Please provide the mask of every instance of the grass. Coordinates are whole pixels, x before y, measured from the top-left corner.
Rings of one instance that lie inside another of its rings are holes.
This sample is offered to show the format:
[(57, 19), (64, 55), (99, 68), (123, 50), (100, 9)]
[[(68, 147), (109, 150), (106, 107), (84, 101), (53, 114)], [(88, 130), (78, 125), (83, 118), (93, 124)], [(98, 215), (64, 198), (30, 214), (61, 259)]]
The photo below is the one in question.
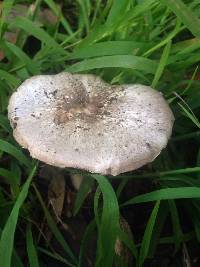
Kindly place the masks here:
[[(200, 2), (195, 0), (122, 0), (111, 0), (55, 1), (51, 0), (21, 1), (4, 0), (1, 4), (0, 37), (0, 49), (3, 54), (0, 64), (0, 211), (1, 218), (0, 225), (1, 234), (0, 243), (0, 267), (24, 267), (29, 262), (29, 267), (47, 266), (44, 260), (45, 257), (64, 266), (85, 266), (87, 248), (90, 240), (95, 238), (95, 259), (92, 266), (101, 267), (110, 267), (114, 261), (117, 267), (127, 265), (116, 257), (114, 249), (116, 239), (118, 236), (131, 252), (136, 267), (144, 266), (149, 257), (156, 257), (160, 244), (174, 244), (174, 252), (180, 251), (182, 244), (192, 240), (197, 247), (200, 241), (200, 131), (200, 75), (198, 66), (200, 59)], [(39, 168), (23, 149), (19, 147), (13, 138), (7, 117), (7, 105), (9, 97), (22, 81), (34, 75), (60, 72), (65, 71), (96, 74), (112, 84), (139, 83), (152, 86), (161, 92), (169, 102), (176, 118), (172, 137), (167, 147), (151, 165), (151, 171), (147, 169), (114, 178), (87, 174), (90, 178), (85, 180), (76, 198), (74, 212), (76, 218), (84, 205), (87, 194), (95, 182), (98, 186), (93, 200), (94, 212), (80, 243), (78, 253), (73, 251), (47, 206), (47, 201), (41, 193), (37, 180)], [(129, 209), (134, 212), (135, 204), (143, 210), (149, 202), (153, 202), (154, 206), (146, 217), (142, 232), (137, 239), (133, 238), (137, 233), (132, 229), (133, 237), (126, 236), (119, 228), (119, 216)], [(33, 216), (34, 204), (44, 216), (50, 230), (62, 249), (63, 253), (57, 252), (47, 240), (40, 241), (41, 228), (37, 226), (37, 218)], [(146, 192), (139, 192), (123, 200), (122, 196), (129, 186), (139, 180), (152, 185)], [(54, 20), (50, 23), (38, 15), (45, 7), (54, 14)], [(19, 4), (26, 5), (26, 14), (18, 17), (10, 15)], [(168, 236), (164, 235), (166, 222), (172, 226)], [(8, 38), (10, 33), (14, 34), (14, 40)], [(23, 254), (19, 244), (23, 240)], [(190, 227), (184, 227), (190, 220)], [(118, 182), (117, 190), (113, 185)]]

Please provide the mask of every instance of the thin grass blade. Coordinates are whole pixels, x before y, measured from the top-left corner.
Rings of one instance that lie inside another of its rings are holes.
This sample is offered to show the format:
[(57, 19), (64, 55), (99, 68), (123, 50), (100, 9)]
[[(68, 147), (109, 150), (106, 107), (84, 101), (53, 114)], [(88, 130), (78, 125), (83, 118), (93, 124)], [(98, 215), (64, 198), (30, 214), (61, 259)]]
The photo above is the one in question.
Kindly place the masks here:
[(200, 188), (198, 187), (181, 187), (177, 188), (169, 188), (157, 190), (152, 192), (137, 196), (125, 202), (122, 206), (126, 206), (126, 205), (142, 203), (154, 201), (163, 200), (175, 199), (200, 198)]
[(174, 237), (175, 248), (175, 252), (177, 252), (180, 248), (181, 242), (181, 238), (183, 234), (181, 228), (178, 212), (175, 201), (173, 200), (168, 200), (169, 208), (170, 211), (172, 224)]
[(153, 231), (157, 216), (159, 208), (160, 202), (161, 201), (157, 201), (157, 202), (154, 207), (151, 214), (147, 224), (146, 227), (142, 241), (141, 246), (139, 257), (139, 259), (138, 266), (141, 267), (143, 264), (145, 260), (148, 255), (151, 240)]
[(2, 37), (3, 25), (4, 27), (5, 20), (9, 13), (15, 1), (13, 0), (4, 0), (2, 4), (2, 9), (0, 21), (0, 38)]
[(13, 27), (17, 27), (23, 30), (30, 35), (30, 34), (34, 36), (46, 45), (46, 46), (55, 48), (55, 49), (64, 54), (66, 54), (65, 50), (45, 31), (30, 20), (24, 17), (17, 17), (13, 23)]
[(119, 209), (116, 195), (115, 194), (112, 187), (108, 181), (104, 176), (96, 175), (92, 175), (92, 176), (98, 183), (102, 193), (103, 197), (103, 206), (100, 224), (100, 233), (99, 231), (101, 245), (100, 246), (102, 249), (102, 253), (98, 255), (98, 259), (96, 265), (96, 267), (105, 266), (109, 267), (112, 266), (115, 251), (114, 250), (114, 246), (116, 241), (118, 229), (119, 229)]
[(5, 44), (14, 55), (18, 57), (20, 61), (22, 61), (27, 68), (30, 72), (30, 73), (34, 75), (39, 74), (40, 70), (40, 65), (35, 62), (25, 53), (24, 53), (22, 49), (21, 49), (17, 46), (9, 42), (5, 42)]
[(164, 49), (157, 69), (151, 86), (154, 88), (156, 88), (157, 85), (159, 80), (163, 73), (165, 66), (166, 66), (170, 51), (171, 45), (171, 39), (167, 44)]
[(28, 178), (23, 186), (21, 191), (14, 205), (10, 215), (5, 225), (1, 235), (0, 242), (0, 258), (1, 266), (8, 267), (10, 267), (14, 241), (14, 237), (17, 221), (18, 221), (19, 211), (25, 200), (28, 194), (28, 192), (32, 179), (35, 174), (37, 167), (38, 166), (34, 166), (30, 173)]
[(16, 159), (27, 167), (29, 168), (31, 167), (31, 163), (30, 161), (18, 148), (4, 140), (0, 139), (0, 151), (6, 152), (7, 153), (16, 158)]
[(176, 15), (187, 27), (192, 33), (195, 36), (199, 38), (200, 38), (200, 20), (195, 14), (183, 1), (179, 0), (173, 1), (175, 0), (161, 0), (161, 2), (171, 9)]
[(88, 193), (93, 185), (94, 184), (94, 180), (89, 177), (84, 177), (83, 182), (82, 182), (80, 187), (77, 193), (74, 206), (74, 216), (78, 213), (82, 205), (88, 194)]
[(85, 231), (82, 239), (81, 242), (79, 257), (79, 260), (78, 267), (81, 267), (82, 265), (82, 264), (84, 257), (86, 257), (87, 254), (86, 251), (89, 240), (95, 235), (94, 231), (95, 232), (96, 225), (95, 220), (92, 220), (88, 225)]
[(134, 41), (108, 41), (104, 42), (101, 42), (85, 47), (75, 49), (73, 53), (69, 56), (69, 59), (76, 59), (83, 58), (81, 59), (96, 57), (111, 55), (126, 55), (128, 54), (133, 55), (142, 51), (147, 48), (148, 48), (153, 44), (149, 43), (146, 43)]
[(14, 89), (15, 87), (19, 86), (20, 82), (21, 83), (20, 79), (4, 70), (0, 69), (0, 79), (5, 80), (8, 85), (12, 88)]
[[(35, 185), (33, 183), (33, 187), (36, 193), (38, 200), (39, 200), (43, 210), (49, 227), (57, 240), (63, 248), (70, 258), (74, 263), (77, 263), (77, 260), (63, 236), (57, 226), (53, 219), (44, 202), (39, 191), (37, 189)], [(71, 263), (70, 264), (71, 266)]]
[(44, 0), (45, 3), (50, 7), (57, 17), (59, 17), (61, 22), (63, 26), (70, 36), (74, 35), (73, 34), (73, 32), (70, 25), (66, 19), (61, 12), (61, 11), (58, 7), (53, 0)]
[(107, 68), (124, 68), (140, 70), (145, 71), (143, 72), (154, 74), (156, 70), (157, 66), (157, 64), (155, 61), (141, 57), (128, 55), (120, 55), (122, 56), (116, 55), (118, 56), (108, 56), (91, 59), (85, 60), (81, 62), (75, 64), (67, 68), (66, 71), (69, 71), (74, 73), (78, 72), (87, 71), (92, 69)]
[(34, 244), (33, 237), (31, 229), (31, 225), (29, 224), (27, 225), (26, 236), (26, 240), (27, 250), (29, 262), (30, 267), (39, 267), (39, 262), (36, 249)]

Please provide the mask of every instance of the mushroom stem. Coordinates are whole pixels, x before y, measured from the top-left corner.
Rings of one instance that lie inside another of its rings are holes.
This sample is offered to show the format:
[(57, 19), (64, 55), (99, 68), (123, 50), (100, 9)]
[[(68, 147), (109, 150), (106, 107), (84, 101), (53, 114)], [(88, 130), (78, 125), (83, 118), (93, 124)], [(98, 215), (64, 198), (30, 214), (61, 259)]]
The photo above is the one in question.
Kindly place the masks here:
[(81, 174), (70, 174), (72, 184), (77, 191), (80, 189), (81, 184), (83, 180), (83, 175)]

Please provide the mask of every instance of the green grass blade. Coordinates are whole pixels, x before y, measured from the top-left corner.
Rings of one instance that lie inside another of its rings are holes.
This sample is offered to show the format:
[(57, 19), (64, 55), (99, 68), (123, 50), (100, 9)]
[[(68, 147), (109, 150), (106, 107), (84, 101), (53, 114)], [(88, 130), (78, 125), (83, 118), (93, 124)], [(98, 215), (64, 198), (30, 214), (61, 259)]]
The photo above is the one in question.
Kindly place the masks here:
[[(1, 80), (0, 78), (0, 89), (1, 87), (0, 94), (0, 109), (2, 113), (7, 111), (7, 107), (8, 103), (7, 94), (8, 86), (6, 82)], [(4, 126), (3, 125), (5, 120), (5, 116), (1, 115), (1, 116), (0, 121), (0, 126), (4, 128)], [(4, 118), (4, 119), (1, 119), (3, 116)], [(3, 120), (3, 122), (1, 121)]]
[(180, 187), (178, 188), (170, 188), (157, 190), (152, 192), (137, 196), (125, 202), (122, 206), (126, 206), (126, 205), (142, 203), (154, 201), (163, 200), (175, 199), (194, 198), (200, 198), (200, 188), (198, 187)]
[(176, 15), (187, 27), (192, 33), (195, 36), (199, 38), (200, 38), (200, 21), (198, 17), (196, 16), (194, 12), (193, 13), (185, 3), (184, 5), (184, 2), (180, 0), (161, 0), (161, 2), (171, 9)]
[(172, 43), (171, 52), (173, 55), (177, 53), (180, 54), (182, 54), (182, 51), (190, 51), (191, 47), (198, 45), (199, 47), (200, 43), (200, 40), (197, 38), (189, 38), (191, 39), (187, 39), (183, 41), (180, 41), (174, 44), (173, 45)]
[(92, 220), (88, 225), (85, 231), (82, 239), (81, 242), (80, 250), (79, 255), (79, 260), (78, 267), (81, 267), (82, 265), (83, 260), (84, 256), (88, 255), (86, 253), (86, 252), (88, 241), (93, 237), (96, 225), (95, 220)]
[(168, 201), (162, 201), (159, 208), (156, 221), (154, 227), (153, 231), (149, 248), (148, 256), (151, 258), (153, 258), (154, 254), (156, 253), (156, 249), (159, 244), (161, 233), (163, 229), (165, 223), (168, 215), (169, 213), (169, 208), (166, 202)]
[(73, 35), (73, 32), (70, 25), (66, 19), (62, 14), (60, 9), (57, 6), (53, 0), (44, 0), (44, 1), (52, 10), (57, 17), (59, 17), (61, 22), (63, 26), (70, 36)]
[(29, 224), (27, 225), (26, 236), (26, 240), (27, 250), (29, 262), (29, 266), (32, 267), (39, 267), (39, 262), (36, 249), (34, 243), (31, 229), (31, 225)]
[(197, 240), (198, 240), (199, 243), (200, 241), (200, 223), (199, 212), (194, 205), (191, 205), (191, 203), (184, 203), (184, 205), (186, 208), (186, 210), (189, 216), (189, 218), (194, 227), (195, 232)]
[(33, 187), (36, 193), (38, 199), (41, 205), (43, 210), (49, 227), (57, 240), (60, 244), (64, 250), (68, 255), (74, 263), (77, 263), (77, 260), (63, 236), (57, 226), (53, 219), (44, 202), (39, 191), (37, 189), (35, 185), (33, 183)]
[(158, 82), (160, 78), (163, 73), (165, 66), (166, 66), (170, 51), (171, 45), (171, 41), (169, 41), (165, 47), (164, 49), (159, 63), (151, 86), (154, 88), (156, 88)]
[[(200, 149), (199, 147), (197, 156), (196, 160), (196, 164), (199, 168), (200, 166)], [(196, 177), (200, 178), (200, 173), (196, 175), (198, 176)], [(199, 137), (200, 135), (200, 130), (199, 132)]]
[(79, 211), (90, 190), (94, 183), (94, 180), (89, 177), (84, 177), (84, 178), (78, 191), (76, 197), (74, 207), (74, 212), (73, 210), (74, 216), (79, 212)]
[(182, 169), (172, 170), (160, 172), (160, 176), (172, 175), (177, 174), (183, 174), (192, 173), (196, 173), (200, 172), (200, 167), (190, 167), (192, 168), (188, 168)]
[(125, 179), (122, 179), (118, 187), (117, 186), (116, 195), (119, 200), (119, 198), (120, 196), (125, 187), (129, 180), (128, 178), (123, 178)]
[[(195, 236), (195, 235), (194, 231), (191, 231), (191, 232), (184, 234), (183, 235), (181, 239), (181, 242), (187, 242), (193, 240), (194, 240)], [(170, 237), (166, 237), (160, 238), (160, 244), (174, 244), (174, 240), (173, 236), (168, 236)]]
[(86, 5), (86, 1), (82, 0), (77, 0), (78, 4), (79, 2), (81, 13), (83, 13), (79, 15), (80, 19), (82, 14), (83, 19), (83, 23), (85, 24), (86, 33), (88, 34), (90, 29), (90, 24), (88, 11)]
[(29, 159), (17, 148), (13, 145), (9, 143), (8, 142), (1, 139), (0, 140), (0, 151), (2, 151), (7, 153), (16, 158), (16, 159), (27, 167), (29, 168), (31, 167), (31, 163)]
[(172, 225), (173, 229), (174, 240), (175, 246), (175, 252), (177, 252), (180, 248), (181, 242), (181, 238), (183, 234), (181, 228), (178, 212), (175, 201), (173, 200), (168, 200), (169, 208), (171, 216)]
[(69, 263), (69, 261), (68, 261), (63, 257), (59, 254), (55, 252), (54, 253), (49, 251), (49, 250), (39, 247), (38, 246), (38, 250), (47, 256), (48, 256), (53, 259), (65, 264), (66, 267), (77, 267), (73, 264)]
[(123, 19), (124, 24), (127, 24), (128, 21), (132, 21), (133, 20), (140, 15), (142, 15), (143, 16), (145, 12), (149, 11), (156, 3), (157, 5), (157, 1), (155, 0), (146, 0), (142, 1), (138, 4), (136, 5), (126, 13)]
[(97, 24), (95, 27), (95, 29), (91, 30), (89, 34), (83, 39), (81, 41), (79, 45), (78, 44), (79, 49), (81, 47), (86, 47), (98, 41), (99, 40), (100, 40), (104, 37), (110, 34), (113, 31), (109, 31), (108, 27), (105, 25), (101, 25)]
[(69, 71), (74, 73), (79, 72), (85, 71), (93, 69), (104, 68), (116, 68), (114, 67), (121, 68), (126, 68), (140, 70), (145, 72), (154, 74), (156, 70), (157, 66), (157, 64), (152, 60), (141, 57), (128, 55), (124, 55), (120, 56), (118, 55), (116, 56), (108, 56), (91, 59), (85, 60), (81, 62), (75, 64), (67, 68), (66, 71)]
[(10, 215), (5, 225), (1, 235), (0, 244), (0, 260), (1, 266), (8, 267), (10, 267), (13, 248), (14, 238), (15, 231), (20, 209), (24, 202), (28, 194), (29, 187), (33, 177), (35, 174), (37, 168), (35, 165), (34, 167), (30, 173), (28, 178), (23, 186), (21, 191), (14, 205)]
[(186, 175), (180, 174), (182, 175), (171, 176), (171, 175), (169, 176), (165, 176), (160, 178), (160, 180), (161, 184), (163, 180), (165, 182), (172, 181), (172, 183), (175, 181), (179, 181), (180, 183), (180, 185), (185, 186), (193, 186), (200, 187), (200, 181), (197, 179), (195, 179), (187, 175)]
[(2, 127), (6, 132), (10, 133), (12, 129), (11, 130), (10, 124), (7, 118), (7, 117), (4, 116), (0, 114), (0, 127)]
[(11, 171), (4, 168), (0, 168), (0, 176), (1, 176), (5, 178), (5, 182), (9, 183), (9, 184), (14, 186), (14, 185), (18, 184), (18, 182), (16, 178), (15, 173)]
[(119, 225), (119, 209), (116, 195), (115, 194), (112, 187), (108, 181), (104, 176), (96, 175), (92, 175), (92, 176), (98, 183), (102, 193), (103, 197), (103, 206), (101, 219), (100, 224), (100, 232), (98, 233), (100, 236), (100, 241), (101, 243), (99, 247), (102, 248), (102, 254), (98, 253), (98, 259), (96, 265), (96, 267), (105, 266), (109, 267), (112, 266), (115, 250), (114, 252), (114, 247), (117, 236), (117, 233), (120, 226)]
[(95, 193), (94, 198), (94, 213), (95, 221), (99, 232), (100, 230), (100, 221), (99, 208), (98, 210), (99, 206), (99, 200), (101, 195), (101, 191), (99, 186), (98, 186)]
[(124, 1), (118, 0), (113, 0), (113, 3), (109, 13), (107, 17), (106, 24), (109, 25), (107, 24), (112, 24), (116, 23), (116, 21), (120, 19), (121, 15), (122, 14), (123, 14), (126, 9), (128, 4), (129, 4), (129, 0), (122, 0)]
[[(126, 12), (125, 11), (127, 10), (123, 10), (123, 12), (121, 12), (119, 20), (118, 17), (113, 24), (112, 22), (113, 21), (109, 19), (109, 23), (110, 24), (106, 23), (102, 25), (97, 24), (92, 31), (90, 31), (86, 38), (81, 41), (80, 46), (81, 47), (86, 47), (93, 43), (94, 43), (110, 35), (120, 27), (123, 28), (127, 27), (126, 28), (130, 26), (130, 21), (132, 21), (138, 16), (142, 14), (143, 15), (145, 11), (149, 9), (155, 5), (157, 1), (155, 0), (146, 0), (141, 3), (137, 5), (133, 8)], [(112, 3), (112, 1), (108, 2), (107, 0), (106, 11), (105, 13), (107, 13), (107, 10), (109, 10)], [(126, 0), (122, 1), (119, 1), (124, 3)], [(116, 7), (115, 5), (116, 9), (118, 9), (117, 5)]]
[(135, 54), (149, 47), (150, 47), (151, 43), (146, 44), (148, 43), (133, 41), (108, 41), (104, 42), (101, 42), (85, 47), (78, 48), (74, 50), (74, 51), (69, 57), (69, 59), (77, 59), (81, 58), (83, 59), (87, 58), (104, 56), (111, 55), (120, 55)]
[(35, 62), (25, 53), (20, 48), (13, 44), (9, 42), (5, 42), (5, 44), (14, 55), (18, 57), (20, 61), (22, 61), (27, 68), (30, 72), (30, 73), (34, 75), (39, 74), (40, 70), (40, 65)]
[[(24, 267), (24, 266), (22, 262), (15, 249), (13, 249), (12, 257), (11, 262), (11, 267)], [(2, 230), (0, 227), (0, 237), (2, 233)]]
[(121, 241), (128, 247), (132, 254), (135, 258), (136, 260), (138, 257), (138, 251), (135, 243), (132, 237), (131, 239), (131, 236), (128, 236), (128, 234), (122, 230), (120, 229), (119, 228), (118, 236)]
[(11, 267), (24, 267), (24, 266), (20, 258), (16, 252), (17, 251), (13, 250), (12, 260)]
[(15, 1), (13, 0), (4, 0), (2, 3), (1, 11), (0, 26), (0, 38), (2, 37), (3, 25), (4, 27), (5, 20), (9, 13)]
[[(179, 169), (165, 171), (150, 173), (145, 173), (137, 175), (121, 175), (114, 177), (117, 179), (126, 178), (130, 179), (131, 178), (135, 178), (139, 179), (144, 178), (151, 178), (162, 177), (172, 175), (184, 174), (193, 173), (200, 173), (200, 167), (193, 167), (189, 168)], [(198, 137), (199, 135), (199, 133), (197, 133), (197, 135), (192, 136), (194, 137)]]
[(190, 111), (192, 110), (188, 111), (181, 103), (178, 103), (178, 104), (184, 112), (189, 119), (199, 128), (200, 128), (200, 123), (198, 119), (193, 113), (193, 112)]
[(18, 86), (19, 86), (20, 82), (21, 83), (20, 79), (19, 79), (13, 75), (4, 70), (0, 69), (0, 79), (5, 80), (8, 85), (13, 89)]
[(35, 23), (28, 19), (24, 17), (17, 17), (14, 22), (13, 25), (13, 27), (17, 27), (23, 30), (27, 33), (32, 35), (38, 39), (47, 46), (55, 48), (55, 49), (64, 54), (66, 54), (65, 50), (45, 31), (35, 24)]
[(113, 0), (107, 0), (104, 8), (102, 11), (103, 15), (102, 13), (102, 17), (104, 17), (104, 18), (109, 14), (109, 10), (110, 10), (112, 6)]
[(92, 19), (91, 25), (93, 25), (95, 23), (98, 12), (99, 13), (101, 2), (103, 0), (96, 0), (95, 6)]
[(157, 201), (157, 202), (154, 207), (151, 214), (146, 227), (142, 241), (141, 246), (139, 257), (139, 261), (138, 266), (141, 267), (143, 264), (145, 260), (148, 255), (151, 240), (153, 231), (157, 216), (159, 208), (160, 202), (161, 201)]
[(177, 20), (174, 30), (169, 33), (167, 37), (164, 38), (164, 41), (162, 38), (161, 41), (157, 44), (155, 45), (143, 54), (143, 56), (147, 56), (149, 55), (158, 49), (170, 42), (183, 28), (182, 26), (181, 28), (181, 24), (179, 20)]

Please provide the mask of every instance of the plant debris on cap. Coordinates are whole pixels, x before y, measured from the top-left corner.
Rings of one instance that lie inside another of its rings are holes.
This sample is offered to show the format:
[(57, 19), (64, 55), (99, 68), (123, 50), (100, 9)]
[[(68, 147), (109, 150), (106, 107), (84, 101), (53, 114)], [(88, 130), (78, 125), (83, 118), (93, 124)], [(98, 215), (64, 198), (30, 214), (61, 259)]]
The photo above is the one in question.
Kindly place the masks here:
[(70, 167), (82, 169), (97, 173), (115, 175), (136, 169), (147, 163), (153, 161), (167, 144), (167, 142), (171, 135), (174, 117), (167, 103), (161, 94), (155, 90), (147, 86), (141, 85), (125, 85), (117, 86), (107, 84), (98, 77), (91, 75), (82, 75), (66, 73), (62, 73), (55, 75), (47, 75), (35, 76), (25, 81), (11, 97), (8, 108), (8, 113), (11, 124), (13, 128), (13, 134), (18, 143), (29, 150), (32, 157), (51, 165), (59, 167)]

